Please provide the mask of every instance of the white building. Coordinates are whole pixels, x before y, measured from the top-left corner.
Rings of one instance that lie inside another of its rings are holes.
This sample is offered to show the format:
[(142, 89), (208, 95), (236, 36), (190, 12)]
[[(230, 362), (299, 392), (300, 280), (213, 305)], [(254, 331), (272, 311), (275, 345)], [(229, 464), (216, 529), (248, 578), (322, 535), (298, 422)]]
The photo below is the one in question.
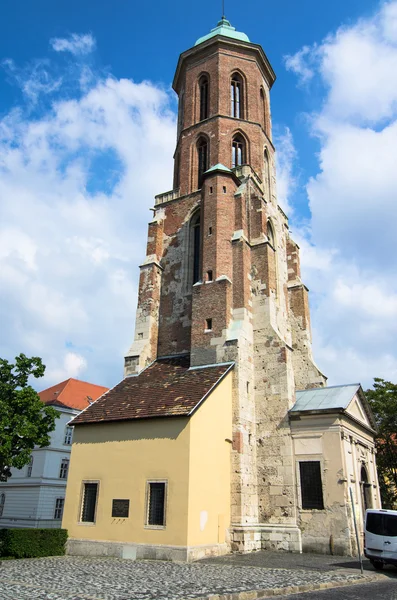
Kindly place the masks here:
[(20, 470), (12, 468), (12, 475), (7, 482), (0, 483), (0, 528), (33, 527), (52, 528), (61, 526), (64, 501), (73, 433), (73, 428), (68, 426), (68, 422), (82, 410), (109, 389), (107, 388), (74, 379), (69, 379), (39, 393), (40, 398), (45, 404), (53, 406), (58, 412), (60, 416), (56, 421), (56, 426), (51, 435), (51, 441), (48, 447), (34, 449), (30, 463)]

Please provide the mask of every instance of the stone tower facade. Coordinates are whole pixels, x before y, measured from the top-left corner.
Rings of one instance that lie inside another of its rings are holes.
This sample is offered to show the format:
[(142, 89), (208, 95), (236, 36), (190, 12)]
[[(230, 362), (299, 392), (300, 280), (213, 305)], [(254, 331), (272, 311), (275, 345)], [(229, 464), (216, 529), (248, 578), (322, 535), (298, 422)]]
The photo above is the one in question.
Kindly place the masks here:
[(146, 260), (141, 265), (135, 339), (125, 359), (125, 376), (136, 374), (158, 357), (189, 354), (192, 367), (234, 361), (232, 465), (232, 521), (230, 543), (232, 550), (247, 551), (263, 548), (301, 550), (301, 538), (298, 526), (295, 472), (288, 412), (294, 404), (296, 390), (323, 386), (327, 382), (312, 359), (308, 291), (300, 277), (299, 248), (289, 235), (288, 219), (278, 204), (276, 195), (275, 150), (271, 139), (270, 91), (275, 80), (275, 74), (261, 46), (251, 43), (245, 35), (235, 31), (224, 18), (215, 29), (180, 56), (173, 85), (179, 99), (177, 142), (175, 151), (174, 190), (156, 196), (153, 220), (149, 224)]

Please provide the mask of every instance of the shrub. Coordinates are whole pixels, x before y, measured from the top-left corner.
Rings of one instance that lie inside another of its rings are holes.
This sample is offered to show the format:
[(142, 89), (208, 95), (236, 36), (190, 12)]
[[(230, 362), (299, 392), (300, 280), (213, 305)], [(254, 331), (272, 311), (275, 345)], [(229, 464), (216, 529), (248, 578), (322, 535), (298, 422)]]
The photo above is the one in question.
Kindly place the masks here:
[(63, 529), (0, 529), (0, 556), (4, 556), (18, 558), (24, 558), (57, 556), (65, 554), (65, 546), (67, 539), (67, 530)]

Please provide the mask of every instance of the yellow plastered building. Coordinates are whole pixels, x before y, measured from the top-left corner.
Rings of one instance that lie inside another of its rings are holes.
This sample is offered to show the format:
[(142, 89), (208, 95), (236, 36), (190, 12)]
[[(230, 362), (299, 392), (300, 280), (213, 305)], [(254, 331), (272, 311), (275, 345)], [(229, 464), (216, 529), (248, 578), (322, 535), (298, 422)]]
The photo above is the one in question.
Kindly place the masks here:
[[(230, 465), (232, 422), (232, 365), (218, 365), (201, 369), (189, 369), (183, 359), (166, 359), (157, 361), (137, 377), (127, 378), (74, 420), (75, 430), (63, 520), (63, 527), (69, 531), (69, 552), (73, 554), (104, 555), (182, 560), (189, 560), (211, 554), (220, 554), (228, 551), (227, 534), (230, 524)], [(173, 378), (167, 394), (174, 399), (184, 397), (184, 403), (168, 402), (162, 384), (172, 374)], [(135, 395), (136, 386), (146, 387), (151, 403)]]

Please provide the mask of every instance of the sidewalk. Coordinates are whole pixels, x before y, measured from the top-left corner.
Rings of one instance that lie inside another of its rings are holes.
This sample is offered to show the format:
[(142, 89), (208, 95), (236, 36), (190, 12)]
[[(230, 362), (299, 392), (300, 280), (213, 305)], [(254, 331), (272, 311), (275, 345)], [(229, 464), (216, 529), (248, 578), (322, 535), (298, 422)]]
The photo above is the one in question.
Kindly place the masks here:
[(298, 555), (261, 552), (242, 556), (236, 555), (202, 561), (191, 564), (179, 564), (163, 562), (71, 557), (60, 557), (0, 562), (0, 600), (185, 600), (189, 599), (236, 600), (250, 600), (311, 590), (317, 590), (372, 581), (382, 577), (368, 570), (362, 578), (352, 559), (307, 555)]

